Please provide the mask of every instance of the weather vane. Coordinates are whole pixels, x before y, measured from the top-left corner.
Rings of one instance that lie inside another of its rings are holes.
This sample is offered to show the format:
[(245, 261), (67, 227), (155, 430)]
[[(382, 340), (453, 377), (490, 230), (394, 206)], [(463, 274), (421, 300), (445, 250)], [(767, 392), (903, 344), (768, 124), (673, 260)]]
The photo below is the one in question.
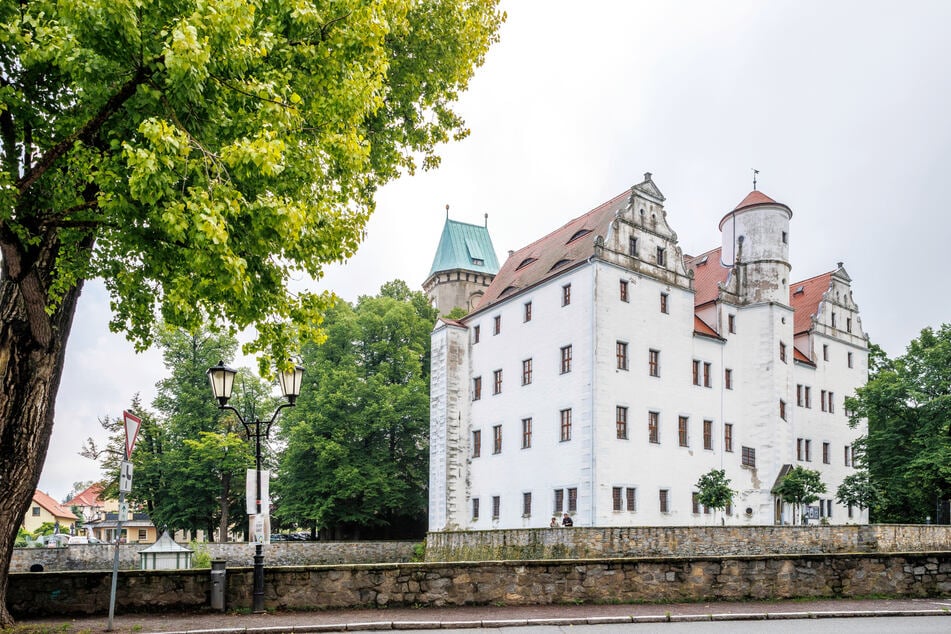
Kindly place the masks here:
[(757, 178), (756, 178), (759, 172), (760, 171), (754, 168), (751, 168), (753, 173), (753, 190), (755, 191), (757, 188)]

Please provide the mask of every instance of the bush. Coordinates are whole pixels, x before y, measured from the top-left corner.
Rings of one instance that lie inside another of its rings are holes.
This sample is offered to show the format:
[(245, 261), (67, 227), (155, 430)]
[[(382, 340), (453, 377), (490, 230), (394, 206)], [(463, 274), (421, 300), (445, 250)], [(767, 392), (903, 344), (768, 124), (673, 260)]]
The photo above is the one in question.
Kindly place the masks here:
[(189, 548), (193, 551), (192, 568), (202, 569), (203, 568), (211, 568), (211, 556), (208, 551), (206, 546), (202, 543), (192, 540), (189, 544)]

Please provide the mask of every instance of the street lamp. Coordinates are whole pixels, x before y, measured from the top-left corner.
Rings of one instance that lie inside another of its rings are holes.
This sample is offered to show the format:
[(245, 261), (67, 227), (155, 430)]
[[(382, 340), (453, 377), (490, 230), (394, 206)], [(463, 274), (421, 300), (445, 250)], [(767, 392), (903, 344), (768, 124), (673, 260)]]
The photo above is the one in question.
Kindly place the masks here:
[[(220, 361), (218, 365), (209, 368), (207, 372), (213, 394), (218, 403), (219, 410), (232, 410), (244, 427), (249, 440), (253, 438), (255, 442), (256, 484), (255, 496), (256, 514), (255, 521), (262, 521), (261, 439), (266, 438), (273, 423), (282, 409), (294, 406), (300, 391), (304, 369), (297, 364), (290, 369), (279, 371), (278, 377), (282, 392), (288, 402), (281, 404), (267, 421), (255, 420), (247, 422), (236, 408), (227, 404), (231, 397), (237, 371)], [(262, 542), (257, 539), (254, 560), (252, 607), (252, 613), (264, 613), (264, 555)], [(253, 529), (249, 525), (249, 532)]]

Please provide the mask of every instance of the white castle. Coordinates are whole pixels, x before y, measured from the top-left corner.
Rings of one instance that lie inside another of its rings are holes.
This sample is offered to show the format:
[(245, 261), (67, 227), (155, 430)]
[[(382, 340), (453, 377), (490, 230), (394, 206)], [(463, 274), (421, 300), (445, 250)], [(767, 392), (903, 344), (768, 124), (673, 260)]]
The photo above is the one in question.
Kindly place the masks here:
[[(868, 522), (867, 510), (841, 506), (834, 501), (836, 488), (853, 470), (853, 442), (867, 430), (849, 427), (843, 400), (867, 381), (868, 345), (850, 288), (851, 280), (841, 263), (832, 271), (794, 283), (789, 277), (790, 208), (755, 189), (720, 220), (721, 246), (696, 256), (684, 256), (668, 221), (663, 196), (648, 173), (640, 183), (511, 255), (499, 269), (487, 228), (448, 220), (425, 288), (443, 315), (456, 305), (469, 311), (461, 320), (439, 319), (432, 335), (429, 527), (431, 531), (544, 527), (567, 512), (576, 526), (793, 524), (793, 510), (772, 492), (778, 480), (797, 464), (819, 471), (828, 493), (805, 510), (810, 520), (836, 524)], [(696, 482), (711, 469), (724, 469), (736, 494), (730, 507), (715, 515), (698, 503)]]

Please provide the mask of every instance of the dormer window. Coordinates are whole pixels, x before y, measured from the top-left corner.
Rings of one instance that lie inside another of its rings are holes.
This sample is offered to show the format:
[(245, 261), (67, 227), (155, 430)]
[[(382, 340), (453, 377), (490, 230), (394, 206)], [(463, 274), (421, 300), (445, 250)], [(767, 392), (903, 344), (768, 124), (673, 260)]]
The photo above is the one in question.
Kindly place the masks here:
[(529, 257), (525, 259), (516, 267), (516, 271), (520, 270), (536, 261), (536, 258), (532, 257)]
[(550, 271), (552, 271), (563, 266), (567, 265), (572, 260), (566, 259), (562, 259), (558, 261), (550, 268)]
[(484, 260), (479, 258), (472, 258), (472, 261), (473, 265), (479, 266), (484, 265)]
[(588, 229), (581, 229), (573, 234), (566, 244), (569, 244), (574, 241), (592, 232)]

